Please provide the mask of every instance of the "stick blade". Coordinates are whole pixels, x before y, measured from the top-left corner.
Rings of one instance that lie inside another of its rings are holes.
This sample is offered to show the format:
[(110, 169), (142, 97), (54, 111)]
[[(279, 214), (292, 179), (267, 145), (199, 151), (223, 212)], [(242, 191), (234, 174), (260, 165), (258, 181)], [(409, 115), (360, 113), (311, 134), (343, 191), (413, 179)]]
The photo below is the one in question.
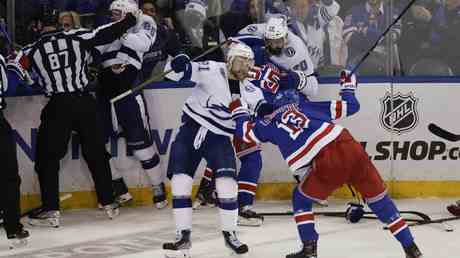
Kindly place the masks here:
[(428, 130), (435, 135), (446, 140), (454, 142), (460, 141), (460, 135), (457, 135), (452, 133), (445, 130), (433, 123), (430, 123), (428, 126)]

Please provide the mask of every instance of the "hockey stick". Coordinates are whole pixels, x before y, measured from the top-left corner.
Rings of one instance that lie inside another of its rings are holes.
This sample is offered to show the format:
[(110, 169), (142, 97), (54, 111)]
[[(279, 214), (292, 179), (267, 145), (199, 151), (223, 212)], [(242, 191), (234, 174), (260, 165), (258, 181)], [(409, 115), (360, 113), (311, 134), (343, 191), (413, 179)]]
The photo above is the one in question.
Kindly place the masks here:
[[(430, 217), (428, 215), (421, 212), (413, 211), (400, 211), (400, 214), (405, 214), (417, 216), (421, 218), (422, 219), (414, 219), (412, 220), (421, 221), (432, 221)], [(323, 212), (314, 212), (314, 215), (320, 215), (334, 217), (345, 217), (346, 212), (325, 211)], [(259, 215), (266, 216), (291, 216), (295, 214), (291, 211), (288, 211), (284, 212), (272, 212), (258, 213)], [(371, 212), (365, 212), (364, 215), (372, 215), (375, 213)]]
[(430, 123), (428, 126), (428, 130), (435, 135), (446, 140), (454, 142), (460, 141), (460, 135), (454, 134), (440, 127), (433, 123)]
[(351, 71), (350, 75), (349, 76), (353, 75), (359, 67), (365, 60), (370, 54), (379, 44), (380, 42), (386, 35), (390, 30), (402, 17), (417, 0), (412, 0), (403, 10), (399, 15), (387, 28), (378, 38), (376, 41), (359, 61)]
[[(141, 90), (151, 83), (159, 80), (165, 76), (173, 71), (172, 69), (169, 69), (165, 71), (152, 77), (139, 85), (130, 90), (126, 91), (123, 93), (111, 99), (110, 101), (112, 104), (140, 90)], [(213, 52), (219, 48), (233, 41), (229, 39), (205, 51), (201, 54), (197, 56), (190, 60), (192, 62), (197, 60)]]

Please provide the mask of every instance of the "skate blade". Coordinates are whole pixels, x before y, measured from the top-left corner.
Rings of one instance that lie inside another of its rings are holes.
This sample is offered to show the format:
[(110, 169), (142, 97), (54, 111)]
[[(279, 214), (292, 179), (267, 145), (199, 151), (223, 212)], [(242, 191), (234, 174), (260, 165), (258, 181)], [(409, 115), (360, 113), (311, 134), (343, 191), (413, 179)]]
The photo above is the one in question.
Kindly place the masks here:
[(9, 244), (9, 248), (10, 250), (15, 249), (23, 248), (24, 247), (28, 244), (28, 240), (25, 238), (23, 239), (11, 239)]
[(260, 227), (263, 223), (263, 221), (259, 219), (248, 219), (244, 218), (242, 219), (238, 218), (237, 224), (238, 226), (249, 227)]
[(44, 227), (48, 227), (59, 228), (60, 224), (58, 219), (48, 219), (44, 220), (40, 219), (29, 219), (28, 224), (32, 226)]
[(165, 258), (191, 258), (190, 251), (189, 249), (183, 249), (179, 250), (165, 250)]

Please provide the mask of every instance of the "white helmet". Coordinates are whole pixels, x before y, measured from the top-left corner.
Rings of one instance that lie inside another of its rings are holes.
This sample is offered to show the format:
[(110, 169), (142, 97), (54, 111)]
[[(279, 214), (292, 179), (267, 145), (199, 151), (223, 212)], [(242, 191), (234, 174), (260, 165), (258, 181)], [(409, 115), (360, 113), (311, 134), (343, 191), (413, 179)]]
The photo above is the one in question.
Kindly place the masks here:
[(251, 48), (247, 45), (241, 42), (232, 42), (232, 43), (229, 47), (229, 49), (227, 53), (227, 61), (229, 62), (233, 61), (234, 57), (238, 57), (236, 56), (242, 57), (253, 60), (254, 58), (254, 54)]
[(127, 13), (132, 13), (134, 16), (139, 10), (138, 4), (136, 1), (132, 0), (116, 0), (112, 2), (109, 9), (110, 11), (117, 10), (121, 11), (121, 16), (124, 18)]
[(270, 17), (266, 24), (266, 26), (264, 36), (267, 39), (279, 39), (283, 38), (287, 36), (288, 32), (287, 20), (285, 16), (274, 16)]

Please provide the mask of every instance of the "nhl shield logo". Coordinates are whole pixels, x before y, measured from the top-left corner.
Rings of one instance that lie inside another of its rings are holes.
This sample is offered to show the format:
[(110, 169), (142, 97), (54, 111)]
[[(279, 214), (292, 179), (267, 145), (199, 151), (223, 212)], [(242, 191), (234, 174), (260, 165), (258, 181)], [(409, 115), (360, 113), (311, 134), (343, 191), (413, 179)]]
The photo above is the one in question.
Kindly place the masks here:
[(413, 129), (417, 126), (419, 118), (417, 108), (418, 98), (415, 98), (412, 92), (406, 95), (399, 92), (392, 98), (390, 93), (388, 91), (385, 95), (385, 97), (380, 100), (382, 109), (381, 108), (380, 120), (382, 125), (386, 130), (400, 134), (411, 131)]

